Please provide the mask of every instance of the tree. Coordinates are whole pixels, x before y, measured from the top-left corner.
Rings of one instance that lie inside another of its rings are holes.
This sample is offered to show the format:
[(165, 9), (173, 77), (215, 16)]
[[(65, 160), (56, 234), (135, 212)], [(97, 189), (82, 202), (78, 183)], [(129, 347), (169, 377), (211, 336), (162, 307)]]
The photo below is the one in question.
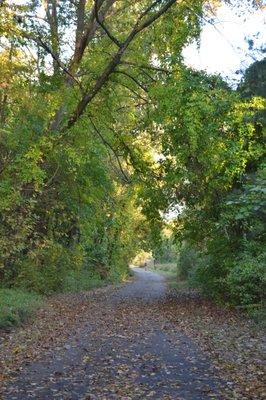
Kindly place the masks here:
[[(141, 212), (139, 193), (150, 178), (156, 179), (150, 139), (144, 127), (150, 108), (149, 90), (153, 84), (171, 71), (170, 57), (178, 58), (185, 43), (199, 33), (201, 1), (182, 2), (178, 3), (174, 0), (132, 2), (125, 0), (121, 2), (105, 0), (76, 2), (48, 0), (43, 2), (26, 2), (22, 5), (14, 6), (7, 2), (2, 2), (1, 27), (5, 37), (1, 41), (2, 70), (1, 85), (1, 183), (0, 187), (1, 233), (1, 278), (5, 285), (20, 285), (39, 291), (51, 291), (61, 289), (70, 271), (90, 270), (104, 277), (125, 274), (130, 259), (140, 246), (145, 246), (144, 236), (148, 234), (149, 224)], [(159, 222), (159, 217), (149, 225)]]
[[(192, 282), (214, 297), (239, 304), (260, 303), (265, 283), (263, 272), (265, 235), (263, 231), (265, 179), (265, 160), (262, 136), (264, 128), (261, 124), (258, 133), (258, 121), (255, 117), (265, 108), (265, 100), (259, 97), (243, 100), (237, 92), (232, 90), (219, 77), (177, 66), (175, 72), (167, 79), (154, 85), (153, 94), (157, 102), (152, 118), (152, 129), (160, 133), (162, 146), (161, 173), (163, 180), (161, 187), (161, 196), (166, 199), (166, 209), (179, 204), (183, 206), (176, 219), (175, 233), (182, 244), (180, 255), (181, 271), (184, 276), (189, 276)], [(185, 271), (185, 267), (193, 270)]]

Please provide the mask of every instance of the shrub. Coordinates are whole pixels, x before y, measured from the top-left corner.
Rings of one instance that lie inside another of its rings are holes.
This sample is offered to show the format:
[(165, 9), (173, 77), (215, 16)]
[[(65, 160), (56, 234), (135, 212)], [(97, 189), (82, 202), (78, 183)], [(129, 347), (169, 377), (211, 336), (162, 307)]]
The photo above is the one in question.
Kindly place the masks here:
[(197, 251), (192, 247), (186, 244), (181, 247), (178, 259), (177, 265), (179, 277), (181, 280), (185, 280), (191, 277), (192, 274), (198, 264), (199, 260), (199, 255)]
[(249, 305), (262, 303), (266, 287), (266, 274), (265, 270), (266, 260), (266, 253), (262, 253), (256, 258), (247, 252), (234, 262), (233, 267), (227, 277), (227, 282), (231, 298), (234, 303), (238, 305)]
[(17, 287), (43, 294), (49, 294), (56, 291), (62, 291), (65, 279), (71, 271), (78, 271), (81, 269), (84, 258), (83, 251), (78, 246), (68, 249), (57, 243), (52, 241), (47, 241), (43, 246), (37, 249), (21, 261), (18, 267), (19, 273), (15, 283)]
[(63, 292), (69, 292), (73, 293), (83, 291), (91, 290), (91, 289), (103, 286), (105, 283), (98, 274), (84, 270), (80, 271), (71, 271), (66, 277), (64, 281), (63, 286), (62, 288)]

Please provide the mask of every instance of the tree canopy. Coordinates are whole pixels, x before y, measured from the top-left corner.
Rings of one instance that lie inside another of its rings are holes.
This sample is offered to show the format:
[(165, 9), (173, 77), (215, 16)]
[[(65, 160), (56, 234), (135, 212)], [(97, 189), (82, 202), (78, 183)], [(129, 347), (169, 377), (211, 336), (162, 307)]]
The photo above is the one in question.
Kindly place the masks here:
[[(149, 250), (158, 245), (162, 236), (163, 216), (170, 208), (182, 207), (175, 221), (174, 235), (185, 252), (188, 247), (198, 252), (199, 266), (193, 266), (193, 280), (214, 293), (220, 292), (217, 288), (225, 287), (235, 302), (251, 302), (260, 300), (261, 290), (263, 191), (263, 112), (265, 105), (265, 94), (257, 82), (265, 72), (265, 60), (250, 67), (237, 91), (230, 88), (220, 77), (193, 70), (183, 64), (182, 50), (191, 41), (198, 40), (203, 20), (219, 5), (219, 1), (187, 0), (130, 1), (126, 0), (89, 0), (67, 1), (46, 0), (42, 1), (26, 1), (18, 5), (5, 1), (0, 2), (0, 124), (0, 278), (5, 286), (21, 286), (41, 293), (64, 289), (68, 278), (95, 274), (104, 279), (119, 279), (128, 273), (127, 266), (139, 250)], [(249, 280), (252, 275), (260, 283), (250, 289), (246, 287), (242, 297), (236, 290), (240, 278)]]

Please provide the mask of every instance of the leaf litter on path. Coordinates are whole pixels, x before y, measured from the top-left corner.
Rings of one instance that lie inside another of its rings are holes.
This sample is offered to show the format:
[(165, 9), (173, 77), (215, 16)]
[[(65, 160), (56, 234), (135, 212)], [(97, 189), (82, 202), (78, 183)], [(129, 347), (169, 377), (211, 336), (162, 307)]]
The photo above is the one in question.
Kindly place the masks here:
[(168, 291), (163, 280), (150, 273), (136, 270), (137, 281), (118, 287), (109, 287), (75, 295), (61, 295), (50, 297), (46, 307), (40, 310), (35, 320), (22, 328), (1, 335), (0, 344), (0, 383), (4, 400), (29, 398), (44, 399), (132, 399), (175, 399), (193, 400), (210, 399), (264, 399), (262, 350), (263, 334), (252, 322), (233, 312), (222, 309), (192, 291)]

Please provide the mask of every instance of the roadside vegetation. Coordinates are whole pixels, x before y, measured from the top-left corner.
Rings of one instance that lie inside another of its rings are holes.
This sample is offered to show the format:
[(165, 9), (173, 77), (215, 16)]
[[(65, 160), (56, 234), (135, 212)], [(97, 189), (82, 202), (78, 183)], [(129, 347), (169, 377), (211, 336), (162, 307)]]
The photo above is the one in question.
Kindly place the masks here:
[(43, 299), (39, 294), (25, 292), (21, 290), (11, 289), (0, 289), (0, 329), (8, 329), (13, 326), (17, 326), (26, 321), (31, 317), (34, 313), (43, 303)]
[(176, 263), (156, 263), (153, 268), (152, 270), (156, 272), (164, 275), (170, 278), (173, 277), (173, 278), (177, 278), (178, 274), (177, 273)]

